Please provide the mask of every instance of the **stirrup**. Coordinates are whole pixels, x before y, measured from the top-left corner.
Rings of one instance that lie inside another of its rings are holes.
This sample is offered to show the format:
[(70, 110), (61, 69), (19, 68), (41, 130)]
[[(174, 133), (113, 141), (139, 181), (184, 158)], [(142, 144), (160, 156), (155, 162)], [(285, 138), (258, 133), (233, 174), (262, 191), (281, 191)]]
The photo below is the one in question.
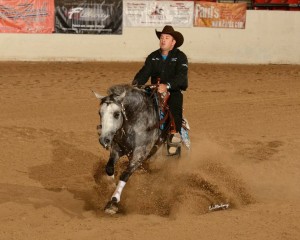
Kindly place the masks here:
[(178, 150), (178, 147), (171, 146), (169, 147), (168, 148), (168, 154), (169, 156), (176, 155)]
[(180, 154), (181, 142), (181, 137), (179, 142), (172, 142), (172, 140), (173, 136), (171, 134), (171, 137), (168, 137), (167, 142), (167, 147), (168, 155), (170, 156), (174, 155), (178, 155)]

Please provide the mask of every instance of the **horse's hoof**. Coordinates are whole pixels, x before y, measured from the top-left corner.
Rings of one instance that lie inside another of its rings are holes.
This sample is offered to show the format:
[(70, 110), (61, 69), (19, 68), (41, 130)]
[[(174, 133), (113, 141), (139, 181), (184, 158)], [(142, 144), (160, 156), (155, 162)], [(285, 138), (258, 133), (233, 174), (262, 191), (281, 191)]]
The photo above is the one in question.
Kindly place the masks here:
[(105, 213), (112, 215), (117, 213), (118, 211), (118, 205), (117, 200), (114, 196), (112, 199), (112, 200), (109, 201), (105, 207), (104, 212), (105, 210)]

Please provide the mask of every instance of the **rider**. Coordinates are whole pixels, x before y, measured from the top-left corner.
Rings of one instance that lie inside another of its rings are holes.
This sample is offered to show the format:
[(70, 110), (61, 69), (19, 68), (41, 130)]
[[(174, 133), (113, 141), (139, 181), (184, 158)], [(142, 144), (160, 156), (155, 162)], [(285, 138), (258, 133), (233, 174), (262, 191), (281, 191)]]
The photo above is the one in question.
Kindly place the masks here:
[[(151, 84), (156, 84), (159, 77), (160, 83), (157, 91), (160, 93), (170, 92), (170, 96), (168, 102), (169, 107), (174, 119), (176, 129), (175, 133), (171, 133), (171, 143), (181, 143), (181, 138), (180, 134), (182, 122), (183, 102), (183, 96), (181, 92), (186, 90), (188, 86), (188, 61), (186, 56), (182, 51), (178, 49), (184, 42), (184, 36), (179, 32), (174, 30), (172, 26), (166, 25), (161, 32), (156, 30), (156, 34), (159, 40), (159, 49), (151, 53), (146, 59), (144, 65), (135, 76), (132, 85), (144, 85), (151, 76)], [(174, 147), (169, 149), (169, 153), (175, 153)]]

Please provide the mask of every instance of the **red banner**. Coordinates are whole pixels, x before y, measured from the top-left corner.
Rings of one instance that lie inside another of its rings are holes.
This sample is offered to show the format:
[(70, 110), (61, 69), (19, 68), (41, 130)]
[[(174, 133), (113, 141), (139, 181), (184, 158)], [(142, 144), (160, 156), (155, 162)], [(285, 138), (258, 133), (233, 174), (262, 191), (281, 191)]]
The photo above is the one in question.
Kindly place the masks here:
[(54, 0), (0, 0), (0, 33), (50, 33), (54, 32)]

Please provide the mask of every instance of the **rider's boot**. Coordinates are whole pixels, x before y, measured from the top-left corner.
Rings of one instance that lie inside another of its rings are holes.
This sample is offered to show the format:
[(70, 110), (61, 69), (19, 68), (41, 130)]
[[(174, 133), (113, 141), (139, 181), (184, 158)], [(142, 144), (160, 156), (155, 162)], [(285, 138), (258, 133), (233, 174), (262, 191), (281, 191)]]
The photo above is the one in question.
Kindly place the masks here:
[(171, 143), (169, 148), (168, 150), (170, 155), (171, 153), (171, 155), (175, 154), (181, 142), (181, 137), (180, 133), (176, 132), (177, 133), (171, 134), (170, 143)]
[(177, 133), (174, 133), (171, 139), (171, 143), (181, 143), (181, 137), (180, 133), (176, 132)]

